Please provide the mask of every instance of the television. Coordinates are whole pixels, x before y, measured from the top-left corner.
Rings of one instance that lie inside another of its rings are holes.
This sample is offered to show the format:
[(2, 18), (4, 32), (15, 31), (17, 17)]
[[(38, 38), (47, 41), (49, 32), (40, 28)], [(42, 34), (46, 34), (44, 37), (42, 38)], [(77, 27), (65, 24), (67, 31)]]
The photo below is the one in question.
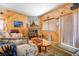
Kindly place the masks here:
[(14, 27), (22, 27), (23, 26), (23, 22), (21, 21), (14, 21)]

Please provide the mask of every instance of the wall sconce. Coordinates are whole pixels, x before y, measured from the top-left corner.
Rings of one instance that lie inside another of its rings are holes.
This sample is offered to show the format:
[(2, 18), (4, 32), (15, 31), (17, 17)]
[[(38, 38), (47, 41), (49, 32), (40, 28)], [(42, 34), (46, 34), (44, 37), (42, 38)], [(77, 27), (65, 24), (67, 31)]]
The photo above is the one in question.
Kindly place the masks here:
[(79, 3), (73, 3), (71, 7), (70, 6), (70, 10), (74, 10), (78, 8), (79, 8)]
[(50, 19), (48, 15), (47, 18), (48, 21)]
[(6, 9), (1, 8), (0, 11), (1, 16), (2, 15), (6, 13)]
[(64, 14), (64, 11), (63, 13), (62, 11), (60, 16), (61, 18)]
[(58, 19), (59, 19), (59, 17), (55, 18)]
[(0, 15), (3, 15), (5, 13), (2, 11), (0, 11)]

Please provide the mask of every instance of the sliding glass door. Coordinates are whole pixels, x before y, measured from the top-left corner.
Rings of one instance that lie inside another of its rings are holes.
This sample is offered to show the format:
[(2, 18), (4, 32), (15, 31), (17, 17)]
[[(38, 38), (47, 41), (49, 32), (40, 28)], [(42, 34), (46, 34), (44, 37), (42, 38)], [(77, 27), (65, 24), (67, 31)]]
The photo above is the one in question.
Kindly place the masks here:
[(71, 46), (77, 48), (79, 48), (79, 14), (77, 13), (71, 13), (73, 14), (68, 14), (64, 16), (62, 16), (61, 23), (60, 29), (61, 28), (62, 29), (61, 33), (60, 37), (61, 35), (61, 43), (65, 44), (66, 45)]
[(74, 16), (74, 46), (77, 48), (79, 48), (79, 13), (75, 13)]
[(73, 15), (71, 14), (67, 14), (69, 15), (63, 16), (63, 38), (62, 42), (65, 44), (72, 46), (73, 46), (73, 23), (74, 25), (73, 20), (74, 22)]

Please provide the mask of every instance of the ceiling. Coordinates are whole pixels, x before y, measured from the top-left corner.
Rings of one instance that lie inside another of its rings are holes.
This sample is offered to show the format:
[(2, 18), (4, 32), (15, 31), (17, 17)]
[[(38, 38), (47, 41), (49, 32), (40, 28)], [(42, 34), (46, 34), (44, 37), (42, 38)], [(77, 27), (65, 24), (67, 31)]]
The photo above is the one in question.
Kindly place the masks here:
[(28, 16), (39, 16), (53, 9), (54, 9), (63, 4), (64, 3), (0, 3), (0, 8), (1, 6), (10, 10), (11, 10), (24, 14)]

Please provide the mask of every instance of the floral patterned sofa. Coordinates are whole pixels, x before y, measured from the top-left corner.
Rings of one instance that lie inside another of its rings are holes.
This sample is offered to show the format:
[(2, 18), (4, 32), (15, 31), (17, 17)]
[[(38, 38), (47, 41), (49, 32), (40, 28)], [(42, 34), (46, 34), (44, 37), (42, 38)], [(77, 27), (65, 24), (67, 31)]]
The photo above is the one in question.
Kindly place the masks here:
[(34, 56), (38, 55), (38, 49), (36, 45), (34, 44), (24, 44), (22, 45), (18, 45), (17, 48), (17, 56)]

